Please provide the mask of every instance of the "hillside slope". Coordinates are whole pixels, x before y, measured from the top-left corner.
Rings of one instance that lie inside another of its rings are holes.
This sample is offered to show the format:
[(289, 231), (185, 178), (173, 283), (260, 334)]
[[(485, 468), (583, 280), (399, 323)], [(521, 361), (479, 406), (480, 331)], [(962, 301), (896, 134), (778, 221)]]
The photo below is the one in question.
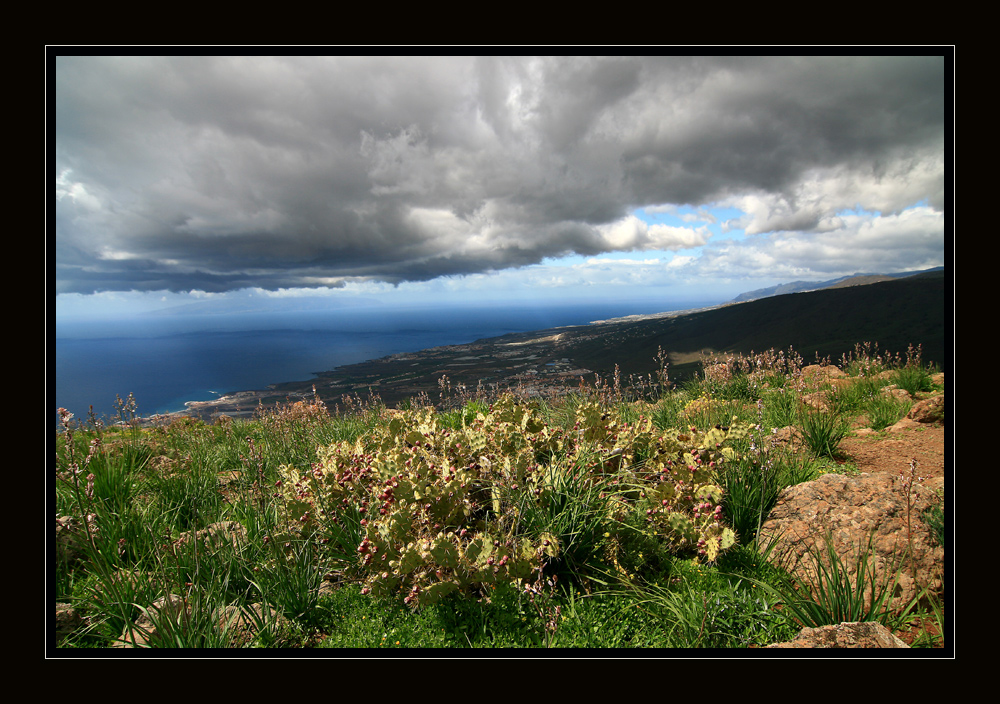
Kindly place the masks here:
[(927, 275), (943, 275), (944, 267), (935, 267), (918, 272), (872, 273), (860, 273), (820, 282), (810, 281), (799, 281), (789, 282), (770, 287), (745, 292), (734, 298), (732, 302), (744, 302), (774, 296), (813, 291), (837, 287), (842, 287), (872, 283), (885, 280)]
[(597, 371), (610, 369), (617, 363), (624, 373), (644, 373), (656, 367), (653, 361), (660, 347), (678, 357), (703, 350), (746, 353), (774, 348), (786, 349), (790, 346), (810, 362), (815, 355), (839, 358), (841, 354), (852, 351), (856, 343), (867, 341), (878, 342), (881, 350), (904, 353), (910, 344), (922, 344), (924, 362), (935, 362), (943, 369), (947, 368), (950, 336), (945, 329), (945, 277), (943, 273), (857, 286), (770, 297), (670, 319), (643, 321), (622, 325), (615, 333), (616, 343), (609, 346), (594, 340), (578, 349), (574, 359), (579, 365)]

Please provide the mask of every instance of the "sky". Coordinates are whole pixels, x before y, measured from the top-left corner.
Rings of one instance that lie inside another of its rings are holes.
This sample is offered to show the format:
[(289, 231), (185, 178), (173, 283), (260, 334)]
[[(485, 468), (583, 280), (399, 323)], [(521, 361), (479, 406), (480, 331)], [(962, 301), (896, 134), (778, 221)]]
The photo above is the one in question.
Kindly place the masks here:
[(242, 310), (257, 304), (341, 306), (364, 302), (401, 305), (471, 302), (610, 300), (727, 300), (745, 291), (796, 280), (820, 281), (861, 272), (900, 272), (943, 266), (952, 213), (946, 213), (947, 117), (953, 112), (944, 50), (938, 56), (540, 56), (61, 56), (55, 47), (48, 58), (51, 198), (46, 255), (57, 319), (138, 315), (159, 310)]

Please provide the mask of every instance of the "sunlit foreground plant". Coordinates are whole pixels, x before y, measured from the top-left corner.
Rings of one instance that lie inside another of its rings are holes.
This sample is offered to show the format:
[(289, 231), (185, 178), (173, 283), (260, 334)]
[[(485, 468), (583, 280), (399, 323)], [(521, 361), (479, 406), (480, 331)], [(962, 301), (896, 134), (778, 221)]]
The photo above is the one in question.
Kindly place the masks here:
[[(881, 577), (876, 570), (872, 535), (856, 544), (852, 556), (841, 558), (828, 532), (821, 542), (811, 545), (805, 555), (806, 571), (811, 577), (796, 579), (787, 573), (774, 584), (750, 580), (777, 598), (789, 615), (802, 626), (817, 627), (848, 622), (876, 621), (893, 630), (903, 624), (916, 604), (917, 598), (900, 612), (889, 607), (899, 579), (899, 565), (894, 569), (886, 568)], [(776, 544), (774, 540), (762, 550), (766, 555), (773, 550)]]
[(842, 414), (834, 410), (830, 411), (819, 410), (802, 403), (799, 407), (799, 419), (801, 426), (803, 439), (812, 452), (817, 456), (835, 458), (839, 444), (850, 432), (849, 420)]
[(794, 634), (783, 614), (774, 608), (776, 599), (760, 591), (756, 593), (748, 588), (741, 588), (738, 580), (714, 591), (706, 591), (689, 579), (679, 579), (679, 584), (670, 588), (657, 585), (645, 585), (636, 595), (639, 604), (669, 628), (668, 640), (670, 647), (685, 648), (719, 648), (742, 647), (763, 643), (777, 642), (784, 638), (790, 639)]
[(721, 489), (714, 481), (715, 468), (726, 460), (727, 441), (745, 431), (736, 429), (658, 433), (647, 418), (633, 424), (622, 424), (591, 401), (577, 406), (575, 427), (568, 431), (548, 426), (532, 408), (507, 395), (459, 428), (442, 426), (432, 408), (396, 412), (390, 421), (353, 443), (336, 443), (320, 450), (319, 461), (304, 473), (289, 465), (282, 466), (280, 488), (291, 518), (300, 524), (305, 534), (344, 542), (345, 531), (358, 530), (356, 557), (339, 565), (340, 576), (363, 583), (365, 593), (380, 595), (401, 593), (408, 605), (430, 604), (451, 592), (480, 589), (499, 582), (528, 584), (540, 577), (546, 566), (557, 562), (579, 571), (601, 557), (601, 537), (614, 540), (637, 525), (676, 552), (689, 552), (711, 561), (734, 543), (735, 535), (721, 521)]

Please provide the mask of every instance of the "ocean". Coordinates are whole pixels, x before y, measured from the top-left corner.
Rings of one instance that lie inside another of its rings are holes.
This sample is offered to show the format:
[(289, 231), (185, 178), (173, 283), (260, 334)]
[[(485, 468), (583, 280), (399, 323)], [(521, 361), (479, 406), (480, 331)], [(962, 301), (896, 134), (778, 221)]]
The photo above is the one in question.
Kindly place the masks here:
[(402, 352), (411, 352), (437, 346), (459, 344), (510, 333), (582, 324), (601, 319), (698, 307), (711, 303), (674, 304), (646, 301), (550, 305), (466, 306), (395, 309), (380, 306), (295, 313), (148, 317), (125, 322), (58, 322), (56, 328), (54, 386), (50, 372), (48, 389), (52, 416), (62, 406), (84, 421), (91, 405), (98, 417), (116, 418), (115, 399), (134, 395), (139, 416), (184, 410), (186, 401), (205, 401), (236, 391), (266, 388), (268, 384), (312, 379), (317, 372)]

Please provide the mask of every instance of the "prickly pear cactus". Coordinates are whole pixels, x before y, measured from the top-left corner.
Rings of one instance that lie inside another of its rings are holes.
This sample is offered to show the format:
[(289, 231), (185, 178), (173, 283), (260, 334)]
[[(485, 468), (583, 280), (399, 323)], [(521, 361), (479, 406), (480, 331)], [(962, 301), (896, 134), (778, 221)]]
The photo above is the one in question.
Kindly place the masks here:
[(351, 523), (357, 530), (356, 560), (348, 571), (363, 583), (365, 594), (401, 594), (408, 605), (428, 604), (453, 592), (468, 592), (501, 581), (515, 582), (539, 575), (547, 564), (562, 557), (563, 537), (549, 532), (526, 529), (522, 511), (565, 496), (570, 487), (589, 482), (608, 488), (617, 500), (606, 512), (609, 530), (622, 530), (621, 511), (632, 511), (643, 518), (647, 528), (674, 551), (689, 551), (711, 561), (733, 544), (735, 536), (721, 521), (722, 490), (715, 482), (715, 469), (727, 460), (728, 441), (743, 431), (738, 428), (658, 433), (648, 419), (626, 424), (596, 403), (580, 404), (572, 433), (549, 427), (532, 407), (507, 395), (473, 418), (462, 417), (461, 429), (440, 425), (434, 409), (400, 411), (376, 430), (352, 443), (335, 443), (318, 451), (319, 461), (306, 472), (283, 466), (280, 487), (290, 517), (306, 531), (322, 532)]

